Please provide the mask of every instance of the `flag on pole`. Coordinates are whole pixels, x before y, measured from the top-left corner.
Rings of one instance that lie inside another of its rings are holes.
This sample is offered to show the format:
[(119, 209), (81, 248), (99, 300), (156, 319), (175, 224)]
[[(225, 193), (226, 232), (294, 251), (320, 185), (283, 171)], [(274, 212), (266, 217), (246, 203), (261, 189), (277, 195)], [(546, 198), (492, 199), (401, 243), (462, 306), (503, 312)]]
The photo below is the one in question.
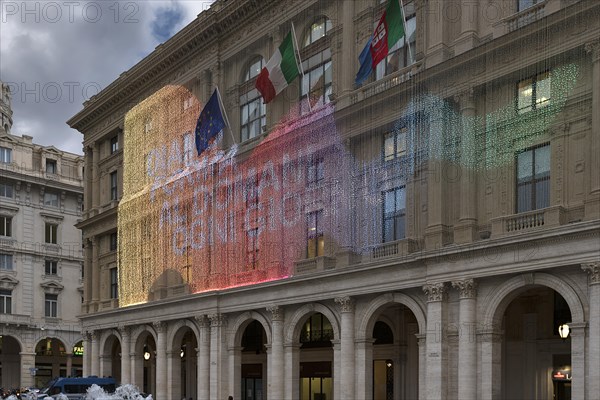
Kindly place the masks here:
[(217, 90), (215, 90), (201, 112), (196, 125), (195, 134), (195, 139), (197, 151), (199, 155), (208, 148), (210, 142), (217, 134), (223, 130), (226, 125), (221, 108)]
[[(370, 73), (380, 62), (386, 58), (389, 53), (389, 49), (393, 47), (405, 34), (404, 19), (402, 8), (400, 6), (399, 0), (389, 0), (386, 8), (374, 32), (369, 41), (361, 53), (359, 59), (361, 66), (355, 80), (357, 84), (361, 83), (368, 77)], [(367, 47), (370, 50), (366, 52)]]
[(265, 104), (270, 102), (273, 98), (287, 87), (299, 74), (299, 68), (296, 57), (293, 41), (292, 32), (290, 31), (269, 61), (263, 68), (256, 81), (256, 87), (263, 97)]

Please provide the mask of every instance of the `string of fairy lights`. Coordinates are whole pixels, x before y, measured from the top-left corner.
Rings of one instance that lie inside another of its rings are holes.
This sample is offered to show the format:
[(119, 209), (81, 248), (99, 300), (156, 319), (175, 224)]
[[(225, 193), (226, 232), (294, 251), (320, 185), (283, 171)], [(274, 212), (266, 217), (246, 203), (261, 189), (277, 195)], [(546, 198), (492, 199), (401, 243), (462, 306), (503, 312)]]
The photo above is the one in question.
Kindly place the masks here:
[[(372, 151), (370, 157), (358, 157), (346, 145), (336, 127), (333, 105), (329, 104), (303, 116), (294, 111), (250, 152), (236, 155), (214, 146), (198, 157), (195, 150), (194, 131), (201, 104), (186, 88), (168, 85), (133, 108), (125, 118), (123, 197), (119, 205), (118, 228), (119, 296), (122, 305), (135, 304), (166, 296), (168, 291), (201, 292), (285, 278), (294, 274), (294, 264), (310, 255), (331, 255), (347, 247), (360, 254), (382, 242), (383, 181), (411, 183), (419, 169), (430, 160), (439, 160), (479, 171), (511, 165), (517, 147), (530, 145), (543, 135), (562, 109), (579, 76), (578, 65), (569, 64), (550, 71), (551, 102), (531, 112), (519, 114), (512, 105), (477, 116), (463, 116), (452, 102), (415, 90), (409, 103), (399, 111), (392, 130), (405, 134), (404, 152), (391, 163), (378, 151)], [(313, 252), (307, 250), (307, 244), (316, 246)]]

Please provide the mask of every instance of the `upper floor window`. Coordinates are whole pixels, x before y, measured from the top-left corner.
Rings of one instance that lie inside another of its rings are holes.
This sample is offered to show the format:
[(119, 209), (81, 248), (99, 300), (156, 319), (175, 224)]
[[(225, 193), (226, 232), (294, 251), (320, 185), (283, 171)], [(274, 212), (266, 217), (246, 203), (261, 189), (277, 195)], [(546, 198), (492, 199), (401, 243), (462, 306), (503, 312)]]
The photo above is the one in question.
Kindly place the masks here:
[(324, 179), (324, 158), (320, 157), (314, 156), (312, 160), (310, 160), (307, 169), (307, 184), (309, 185), (318, 183)]
[(329, 97), (332, 93), (332, 70), (331, 51), (328, 40), (321, 40), (326, 38), (332, 28), (332, 24), (330, 20), (322, 16), (320, 19), (313, 23), (306, 34), (304, 42), (305, 49), (302, 52), (302, 68), (304, 72), (300, 90), (301, 110), (303, 114), (307, 112), (313, 107), (317, 107), (329, 103), (330, 101)]
[(117, 179), (117, 171), (113, 171), (115, 172), (110, 173), (110, 199), (113, 200), (117, 200), (118, 196)]
[(110, 269), (110, 298), (113, 299), (117, 299), (118, 297), (118, 270), (116, 267)]
[(58, 224), (46, 223), (45, 226), (45, 243), (56, 244), (57, 244), (57, 230)]
[(308, 46), (326, 36), (330, 32), (332, 28), (332, 24), (330, 20), (325, 17), (321, 17), (321, 18), (313, 23), (306, 34), (304, 42), (304, 46)]
[(405, 187), (399, 187), (394, 189), (383, 192), (383, 242), (393, 241), (403, 239), (405, 236), (405, 227), (406, 205)]
[(113, 137), (110, 140), (110, 154), (113, 154), (118, 151), (119, 147), (118, 135)]
[(12, 217), (6, 216), (0, 216), (0, 236), (4, 236), (8, 237), (12, 236)]
[(58, 207), (59, 205), (59, 197), (57, 193), (49, 192), (45, 192), (44, 195), (44, 204), (45, 206)]
[(383, 152), (384, 161), (390, 161), (405, 155), (406, 154), (407, 126), (402, 128), (398, 129), (388, 132), (384, 135)]
[(110, 240), (109, 247), (110, 251), (114, 251), (117, 250), (118, 236), (116, 232), (114, 232), (110, 234)]
[(254, 60), (249, 66), (245, 73), (244, 82), (240, 91), (240, 118), (241, 140), (244, 141), (261, 135), (266, 125), (266, 105), (263, 103), (261, 95), (255, 87), (255, 82), (256, 78), (260, 73), (264, 65), (264, 61), (262, 57)]
[(0, 147), (0, 163), (11, 163), (12, 161), (12, 149), (4, 147)]
[(4, 254), (0, 253), (0, 270), (13, 270), (13, 256), (10, 254)]
[(323, 220), (323, 210), (319, 210), (307, 214), (307, 258), (312, 258), (324, 255), (324, 243)]
[(259, 234), (259, 228), (254, 228), (246, 231), (246, 257), (247, 265), (249, 269), (257, 269), (258, 267), (259, 244), (258, 240)]
[(57, 172), (57, 164), (56, 160), (46, 159), (46, 173), (51, 174), (56, 174)]
[(56, 260), (45, 260), (45, 275), (57, 275), (58, 273), (58, 264)]
[(533, 77), (519, 81), (517, 85), (517, 109), (518, 113), (523, 113), (544, 107), (550, 104), (551, 94), (551, 82), (549, 72), (544, 72)]
[(517, 173), (516, 203), (517, 213), (525, 212), (544, 208), (549, 206), (550, 200), (550, 145), (546, 144), (541, 146), (528, 149), (519, 153), (516, 155)]
[[(416, 17), (414, 3), (404, 4), (403, 13), (405, 20), (405, 29), (404, 36), (393, 46), (389, 49), (387, 57), (376, 66), (376, 79), (380, 79), (387, 75), (397, 71), (415, 62), (416, 28)], [(376, 27), (379, 21), (375, 21)]]
[(58, 304), (58, 295), (52, 294), (45, 294), (45, 316), (47, 317), (56, 318), (58, 314), (57, 312)]
[(6, 183), (0, 183), (0, 197), (4, 197), (11, 198), (13, 197), (13, 185)]
[(534, 5), (539, 3), (543, 1), (544, 0), (517, 0), (518, 7), (518, 11), (521, 11), (533, 6)]
[(10, 290), (1, 289), (0, 292), (0, 314), (11, 314), (12, 312), (12, 291)]

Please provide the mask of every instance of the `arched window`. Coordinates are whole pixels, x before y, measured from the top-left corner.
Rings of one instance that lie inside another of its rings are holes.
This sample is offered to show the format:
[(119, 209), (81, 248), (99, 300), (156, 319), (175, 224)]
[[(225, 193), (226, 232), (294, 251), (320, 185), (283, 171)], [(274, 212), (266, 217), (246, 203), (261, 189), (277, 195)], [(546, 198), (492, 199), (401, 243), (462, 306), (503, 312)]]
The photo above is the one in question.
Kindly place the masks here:
[(266, 124), (266, 107), (259, 92), (255, 87), (255, 82), (256, 78), (260, 73), (264, 65), (264, 61), (262, 56), (253, 60), (249, 65), (245, 72), (244, 81), (241, 86), (240, 93), (240, 122), (241, 142), (261, 135)]
[(302, 57), (302, 63), (304, 74), (300, 91), (301, 109), (302, 113), (308, 112), (311, 107), (317, 107), (330, 102), (329, 96), (332, 92), (332, 73), (331, 50), (328, 35), (332, 28), (332, 24), (330, 20), (325, 17), (321, 17), (312, 24), (306, 33), (303, 42), (304, 46), (301, 53)]
[[(403, 1), (403, 13), (405, 21), (405, 34), (389, 51), (387, 58), (379, 63), (376, 68), (376, 79), (380, 79), (387, 75), (395, 72), (405, 67), (414, 63), (416, 50), (415, 46), (416, 34), (416, 19), (414, 1)], [(381, 0), (382, 6), (380, 16), (384, 11), (388, 0)], [(377, 20), (375, 24), (375, 28), (379, 21)]]

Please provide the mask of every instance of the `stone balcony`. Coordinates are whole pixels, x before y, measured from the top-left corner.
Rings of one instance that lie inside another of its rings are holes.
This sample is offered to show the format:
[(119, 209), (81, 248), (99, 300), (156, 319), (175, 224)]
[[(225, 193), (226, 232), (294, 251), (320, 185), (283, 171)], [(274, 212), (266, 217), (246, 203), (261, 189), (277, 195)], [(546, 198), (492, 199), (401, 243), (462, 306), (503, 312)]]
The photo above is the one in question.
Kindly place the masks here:
[(294, 264), (294, 274), (297, 275), (303, 274), (323, 271), (333, 269), (336, 267), (336, 259), (331, 257), (323, 256), (313, 258), (297, 261)]
[(412, 239), (402, 239), (396, 241), (384, 243), (371, 248), (367, 255), (368, 259), (364, 261), (372, 261), (381, 259), (385, 258), (396, 257), (404, 257), (413, 252), (419, 249), (416, 241)]
[(32, 319), (29, 315), (11, 314), (0, 314), (0, 324), (20, 326), (27, 326), (32, 325)]
[(419, 61), (410, 65), (371, 83), (362, 86), (354, 91), (350, 96), (350, 104), (355, 104), (368, 98), (388, 90), (410, 80), (414, 74), (418, 72), (421, 65), (420, 61)]
[(566, 223), (566, 210), (561, 206), (554, 206), (543, 209), (500, 217), (492, 219), (492, 237), (498, 237), (518, 233), (522, 233), (534, 231), (542, 229), (560, 226)]

